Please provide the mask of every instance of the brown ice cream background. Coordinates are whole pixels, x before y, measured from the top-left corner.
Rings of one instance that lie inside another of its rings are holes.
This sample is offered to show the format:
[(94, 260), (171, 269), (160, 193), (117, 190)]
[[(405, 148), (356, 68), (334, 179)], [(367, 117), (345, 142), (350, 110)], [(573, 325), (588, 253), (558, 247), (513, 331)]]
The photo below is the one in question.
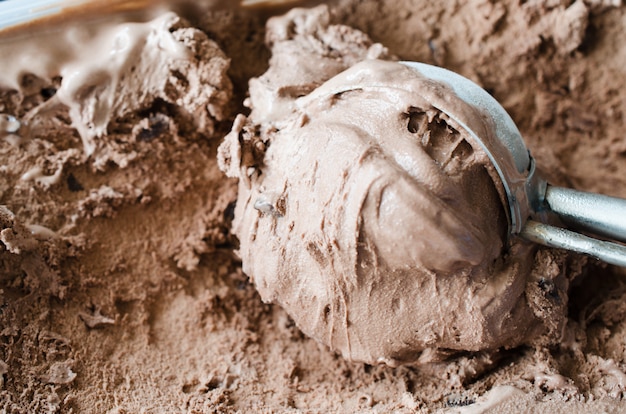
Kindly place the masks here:
[[(187, 133), (177, 142), (166, 134), (152, 141), (163, 152), (144, 151), (138, 161), (123, 168), (108, 163), (106, 176), (79, 162), (61, 173), (61, 184), (30, 183), (23, 188), (24, 200), (12, 196), (21, 171), (11, 173), (2, 190), (2, 200), (17, 216), (2, 212), (3, 227), (12, 228), (13, 243), (51, 271), (22, 273), (23, 254), (3, 253), (2, 357), (2, 404), (11, 412), (76, 409), (83, 412), (122, 411), (286, 411), (297, 407), (334, 412), (378, 410), (427, 411), (459, 406), (475, 400), (483, 407), (502, 400), (522, 413), (532, 408), (537, 400), (548, 400), (539, 406), (541, 411), (618, 410), (624, 386), (623, 288), (617, 270), (591, 265), (583, 285), (573, 288), (570, 319), (562, 345), (548, 350), (524, 348), (495, 355), (475, 354), (438, 364), (443, 355), (432, 355), (431, 364), (419, 367), (387, 368), (348, 363), (304, 337), (280, 308), (264, 305), (233, 262), (226, 233), (208, 230), (228, 226), (228, 203), (234, 199), (234, 185), (207, 195), (217, 174), (213, 155), (220, 138), (187, 142)], [(601, 2), (548, 5), (480, 2), (434, 5), (344, 1), (335, 6), (332, 21), (355, 25), (401, 58), (443, 64), (485, 85), (511, 112), (539, 163), (555, 183), (624, 196), (622, 117), (624, 106), (620, 89), (623, 84), (623, 10)], [(231, 73), (237, 94), (244, 90), (242, 79), (263, 73), (265, 66), (250, 61), (267, 62), (268, 52), (262, 46), (261, 18), (225, 13), (215, 16), (205, 15), (194, 22), (208, 32), (232, 60)], [(89, 218), (89, 235), (81, 236), (80, 228), (56, 240), (41, 227), (35, 244), (23, 227), (35, 224), (58, 230), (59, 215), (75, 211), (75, 205), (84, 200), (84, 216)], [(39, 155), (49, 147), (45, 140), (34, 141), (30, 160), (7, 163), (12, 146), (2, 146), (3, 173), (45, 162)], [(124, 188), (130, 177), (140, 177), (162, 190), (150, 192), (159, 202), (140, 204), (132, 188)], [(18, 96), (8, 94), (1, 112), (19, 113)], [(182, 269), (172, 257), (186, 250), (191, 270)], [(30, 90), (31, 102), (43, 99), (41, 85), (35, 82)], [(79, 136), (69, 127), (71, 147), (82, 148)], [(68, 198), (73, 206), (63, 211), (58, 201)], [(46, 176), (58, 170), (51, 165), (41, 165)], [(558, 267), (546, 266), (543, 273), (559, 272)], [(219, 129), (225, 134), (230, 126), (227, 120)], [(139, 142), (130, 140), (134, 151), (139, 152)], [(251, 36), (228, 36), (243, 31)], [(111, 138), (110, 146), (121, 145)]]

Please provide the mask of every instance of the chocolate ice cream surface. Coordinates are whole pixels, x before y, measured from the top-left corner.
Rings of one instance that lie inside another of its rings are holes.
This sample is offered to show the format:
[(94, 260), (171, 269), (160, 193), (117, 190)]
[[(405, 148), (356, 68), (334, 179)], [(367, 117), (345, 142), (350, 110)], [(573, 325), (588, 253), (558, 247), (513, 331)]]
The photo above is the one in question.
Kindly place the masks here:
[(94, 25), (72, 25), (2, 44), (0, 108), (0, 407), (8, 412), (232, 412), (283, 411), (368, 412), (457, 412), (464, 409), (573, 412), (620, 411), (624, 389), (623, 289), (620, 272), (573, 255), (507, 240), (502, 188), (484, 155), (462, 128), (420, 97), (421, 83), (394, 62), (398, 59), (429, 62), (457, 71), (486, 87), (510, 112), (552, 183), (624, 197), (622, 127), (617, 127), (624, 105), (615, 86), (624, 78), (618, 45), (626, 41), (620, 18), (624, 11), (605, 2), (472, 2), (466, 4), (340, 0), (326, 8), (296, 9), (266, 22), (267, 11), (209, 10), (196, 1), (192, 8), (142, 19), (109, 17)]

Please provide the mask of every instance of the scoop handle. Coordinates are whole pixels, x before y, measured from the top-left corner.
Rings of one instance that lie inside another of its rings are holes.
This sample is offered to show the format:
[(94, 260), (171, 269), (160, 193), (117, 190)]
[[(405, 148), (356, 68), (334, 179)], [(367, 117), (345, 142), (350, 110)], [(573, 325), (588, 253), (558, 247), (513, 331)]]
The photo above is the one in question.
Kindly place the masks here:
[(599, 240), (565, 229), (549, 225), (535, 221), (528, 220), (519, 235), (530, 241), (550, 247), (560, 248), (589, 255), (610, 264), (626, 267), (626, 246), (616, 243)]
[(550, 210), (555, 213), (572, 229), (586, 231), (601, 236), (605, 236), (614, 240), (626, 242), (626, 200), (619, 198), (548, 185), (545, 194), (545, 201)]

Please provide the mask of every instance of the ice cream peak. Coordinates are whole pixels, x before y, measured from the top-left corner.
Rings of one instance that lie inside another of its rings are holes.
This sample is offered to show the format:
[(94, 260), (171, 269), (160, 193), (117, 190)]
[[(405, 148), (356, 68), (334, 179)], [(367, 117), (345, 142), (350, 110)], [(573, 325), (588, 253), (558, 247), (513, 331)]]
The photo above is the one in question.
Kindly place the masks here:
[[(304, 332), (342, 353), (348, 359), (393, 365), (417, 360), (424, 349), (433, 348), (476, 351), (533, 342), (544, 333), (556, 338), (563, 323), (566, 294), (561, 290), (551, 299), (540, 298), (556, 317), (543, 325), (535, 305), (539, 298), (527, 292), (527, 283), (535, 277), (533, 269), (534, 249), (520, 242), (506, 245), (507, 220), (500, 183), (485, 153), (466, 131), (435, 108), (427, 98), (437, 94), (439, 99), (456, 100), (443, 85), (434, 84), (400, 63), (368, 59), (339, 74), (327, 73), (330, 80), (300, 98), (293, 97), (289, 112), (282, 104), (279, 115), (266, 113), (266, 91), (257, 96), (252, 86), (250, 103), (253, 110), (248, 120), (241, 116), (220, 150), (222, 167), (229, 175), (241, 178), (234, 227), (241, 243), (240, 250), (244, 271), (252, 277), (263, 299), (281, 304)], [(467, 104), (461, 110), (474, 131), (489, 133), (492, 123)]]

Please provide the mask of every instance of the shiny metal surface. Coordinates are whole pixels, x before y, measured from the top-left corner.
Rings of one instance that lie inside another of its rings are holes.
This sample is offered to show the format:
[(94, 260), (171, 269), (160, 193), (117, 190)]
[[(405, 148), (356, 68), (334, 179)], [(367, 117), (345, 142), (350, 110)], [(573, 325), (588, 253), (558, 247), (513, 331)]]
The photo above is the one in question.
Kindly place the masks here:
[(626, 200), (599, 194), (588, 193), (566, 188), (548, 186), (546, 191), (545, 200), (551, 211), (559, 215), (565, 223), (578, 230), (582, 230), (621, 241), (626, 241)]
[(533, 242), (550, 247), (560, 248), (589, 255), (607, 263), (619, 266), (626, 267), (626, 246), (620, 244), (599, 240), (568, 230), (529, 220), (526, 224), (520, 235), (526, 239)]
[(59, 14), (65, 9), (83, 6), (94, 2), (90, 0), (8, 0), (0, 2), (0, 29), (4, 29), (35, 21), (44, 18)]
[[(303, 2), (302, 0), (107, 0), (6, 0), (0, 2), (0, 31), (24, 25), (38, 20), (60, 15), (68, 17), (79, 8), (88, 9), (96, 13), (109, 13), (113, 11), (126, 11), (141, 10), (166, 5), (172, 6), (190, 4), (199, 4), (206, 8), (211, 8), (217, 10), (241, 7), (258, 8), (276, 7), (294, 5), (318, 4), (320, 1)], [(84, 17), (84, 13), (77, 13), (78, 18)]]

